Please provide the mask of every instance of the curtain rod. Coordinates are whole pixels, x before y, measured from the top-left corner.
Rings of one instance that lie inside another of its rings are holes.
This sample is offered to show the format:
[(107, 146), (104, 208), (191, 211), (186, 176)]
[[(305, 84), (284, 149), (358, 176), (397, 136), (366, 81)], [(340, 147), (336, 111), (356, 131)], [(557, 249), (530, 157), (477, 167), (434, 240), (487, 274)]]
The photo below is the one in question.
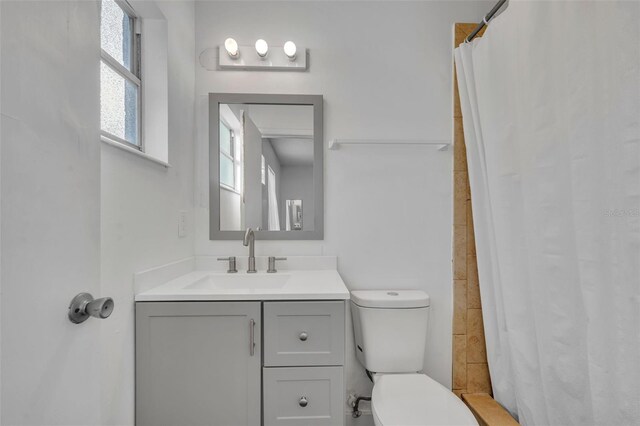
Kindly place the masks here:
[(489, 12), (483, 19), (483, 20), (465, 40), (465, 42), (469, 42), (474, 39), (483, 28), (488, 25), (489, 22), (503, 5), (508, 0), (499, 0)]

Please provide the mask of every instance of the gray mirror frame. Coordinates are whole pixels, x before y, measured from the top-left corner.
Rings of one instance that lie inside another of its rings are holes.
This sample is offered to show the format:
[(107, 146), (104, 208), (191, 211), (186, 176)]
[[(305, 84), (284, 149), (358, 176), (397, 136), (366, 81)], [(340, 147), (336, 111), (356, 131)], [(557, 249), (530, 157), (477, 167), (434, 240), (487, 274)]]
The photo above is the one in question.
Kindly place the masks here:
[(314, 183), (314, 231), (255, 231), (256, 239), (269, 240), (324, 240), (324, 188), (323, 179), (324, 157), (323, 124), (323, 95), (250, 94), (228, 93), (209, 93), (209, 174), (210, 240), (242, 240), (245, 230), (233, 231), (226, 231), (220, 230), (220, 211), (219, 207), (220, 199), (219, 170), (219, 110), (220, 104), (268, 104), (313, 106), (314, 127), (313, 131), (314, 151), (313, 179)]

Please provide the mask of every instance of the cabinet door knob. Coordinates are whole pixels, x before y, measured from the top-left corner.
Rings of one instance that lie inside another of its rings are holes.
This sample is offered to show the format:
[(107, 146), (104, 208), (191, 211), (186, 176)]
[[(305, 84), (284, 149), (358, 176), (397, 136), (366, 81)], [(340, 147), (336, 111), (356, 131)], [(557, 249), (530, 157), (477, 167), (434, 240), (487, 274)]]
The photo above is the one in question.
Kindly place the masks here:
[(308, 401), (306, 397), (305, 398), (304, 396), (299, 399), (299, 406), (304, 408), (305, 407), (308, 405)]
[(302, 341), (306, 341), (308, 339), (308, 335), (306, 331), (305, 333), (304, 331), (300, 333), (299, 338)]

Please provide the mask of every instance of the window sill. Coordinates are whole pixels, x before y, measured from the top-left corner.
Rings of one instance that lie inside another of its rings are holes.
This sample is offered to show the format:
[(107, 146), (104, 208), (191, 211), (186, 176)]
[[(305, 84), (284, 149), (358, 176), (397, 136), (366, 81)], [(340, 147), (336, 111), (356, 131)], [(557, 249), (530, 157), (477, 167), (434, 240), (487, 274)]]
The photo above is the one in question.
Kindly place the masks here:
[(220, 189), (225, 190), (232, 193), (242, 196), (242, 194), (238, 191), (226, 185), (221, 183), (220, 185)]
[(168, 168), (172, 166), (169, 163), (165, 162), (143, 152), (133, 148), (128, 147), (122, 143), (114, 141), (103, 135), (101, 135), (100, 140), (104, 143), (135, 155), (165, 167)]

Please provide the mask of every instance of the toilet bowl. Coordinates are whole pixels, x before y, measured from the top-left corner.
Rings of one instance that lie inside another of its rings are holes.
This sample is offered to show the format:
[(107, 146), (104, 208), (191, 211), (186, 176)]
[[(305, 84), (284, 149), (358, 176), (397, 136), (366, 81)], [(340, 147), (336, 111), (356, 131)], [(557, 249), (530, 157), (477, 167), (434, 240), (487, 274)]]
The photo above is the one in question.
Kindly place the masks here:
[(466, 405), (449, 390), (422, 372), (426, 345), (428, 313), (430, 302), (429, 296), (425, 292), (414, 290), (367, 290), (351, 292), (351, 307), (354, 329), (356, 355), (361, 364), (372, 374), (374, 382), (371, 405), (375, 426), (478, 426), (477, 421)]
[(373, 390), (371, 406), (375, 426), (474, 426), (478, 425), (477, 421), (466, 405), (449, 390), (425, 374), (389, 374), (376, 378)]

